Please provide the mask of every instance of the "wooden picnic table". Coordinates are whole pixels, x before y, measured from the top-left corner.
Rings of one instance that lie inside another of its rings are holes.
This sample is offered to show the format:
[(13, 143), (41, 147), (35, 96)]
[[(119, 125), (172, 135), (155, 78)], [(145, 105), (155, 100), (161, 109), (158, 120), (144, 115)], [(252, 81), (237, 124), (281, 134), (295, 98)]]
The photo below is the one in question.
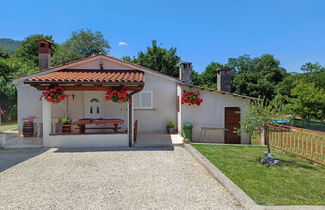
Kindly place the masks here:
[[(120, 119), (108, 119), (100, 118), (96, 119), (86, 118), (82, 118), (84, 119), (80, 119), (77, 121), (72, 123), (72, 125), (74, 125), (78, 126), (79, 132), (81, 134), (85, 133), (85, 130), (88, 129), (113, 129), (116, 134), (120, 128), (121, 130), (121, 127), (118, 127), (124, 123), (124, 120)], [(113, 125), (113, 127), (86, 127), (86, 125), (104, 125), (102, 124), (109, 125)]]

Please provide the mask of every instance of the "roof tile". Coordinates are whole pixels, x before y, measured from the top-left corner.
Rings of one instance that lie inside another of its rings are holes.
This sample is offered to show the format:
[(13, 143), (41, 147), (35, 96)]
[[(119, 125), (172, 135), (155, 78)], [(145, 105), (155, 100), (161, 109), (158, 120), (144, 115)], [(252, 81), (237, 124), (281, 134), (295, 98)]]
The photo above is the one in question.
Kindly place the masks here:
[(144, 82), (144, 72), (137, 70), (110, 70), (88, 69), (66, 69), (39, 76), (32, 77), (25, 80), (25, 83), (44, 82), (70, 82), (74, 83), (83, 82), (123, 82), (127, 83), (140, 82)]

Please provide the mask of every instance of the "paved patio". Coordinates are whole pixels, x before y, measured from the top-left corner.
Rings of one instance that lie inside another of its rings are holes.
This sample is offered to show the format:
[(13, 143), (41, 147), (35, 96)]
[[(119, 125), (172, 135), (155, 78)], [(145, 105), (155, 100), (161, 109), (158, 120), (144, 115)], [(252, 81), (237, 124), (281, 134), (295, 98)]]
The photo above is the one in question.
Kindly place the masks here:
[(48, 149), (41, 148), (0, 150), (0, 209), (104, 209), (238, 209), (242, 208), (236, 200), (182, 147), (174, 147), (148, 148), (122, 148), (113, 150), (105, 149)]

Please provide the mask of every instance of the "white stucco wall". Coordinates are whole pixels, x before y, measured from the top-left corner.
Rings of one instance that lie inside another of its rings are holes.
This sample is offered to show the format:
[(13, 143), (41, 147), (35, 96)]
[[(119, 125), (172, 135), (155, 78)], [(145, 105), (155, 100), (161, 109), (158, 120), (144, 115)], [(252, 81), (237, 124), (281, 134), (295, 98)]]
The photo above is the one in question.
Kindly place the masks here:
[[(193, 125), (193, 140), (198, 142), (201, 129), (201, 127), (208, 126), (224, 128), (224, 113), (225, 107), (240, 107), (241, 120), (244, 117), (249, 103), (249, 99), (244, 99), (237, 97), (227, 95), (223, 95), (215, 91), (199, 90), (203, 101), (200, 106), (194, 105), (190, 106), (186, 104), (181, 105), (181, 123), (189, 123)], [(220, 130), (213, 130), (211, 131), (207, 131), (203, 142), (211, 142), (224, 143), (224, 131)], [(241, 139), (241, 144), (249, 144), (249, 136), (246, 134), (242, 134)], [(182, 90), (196, 90), (198, 89), (192, 88), (181, 86)]]
[(45, 148), (46, 147), (62, 147), (69, 148), (86, 147), (129, 147), (128, 134), (109, 134), (111, 135), (103, 134), (97, 134), (89, 135), (91, 134), (88, 135), (65, 135), (49, 136), (49, 140), (48, 143), (44, 143)]
[(18, 117), (18, 121), (19, 131), (21, 131), (22, 123), (22, 118), (25, 117), (33, 115), (37, 117), (38, 118), (42, 118), (42, 104), (40, 100), (39, 99), (41, 95), (41, 93), (36, 89), (28, 85), (22, 85), (17, 85), (17, 96), (18, 104), (17, 102)]
[[(28, 85), (17, 85), (18, 99), (18, 121), (19, 131), (22, 132), (22, 118), (29, 116), (35, 116), (39, 119), (42, 119), (42, 103), (39, 99), (42, 92), (37, 90), (37, 89)], [(83, 92), (77, 91), (71, 92), (73, 91), (67, 91), (66, 93), (71, 95), (74, 94), (74, 100), (72, 96), (71, 96), (58, 104), (51, 104), (52, 110), (52, 119), (57, 119), (63, 117), (67, 114), (73, 120), (79, 119), (83, 117)], [(67, 107), (67, 103), (69, 103), (69, 107)]]
[(119, 64), (116, 62), (110, 61), (112, 62), (108, 62), (102, 59), (98, 58), (98, 59), (88, 62), (80, 64), (81, 65), (76, 65), (68, 68), (71, 69), (99, 69), (99, 62), (102, 61), (104, 70), (105, 69), (115, 69), (119, 70), (124, 69), (135, 69), (130, 67)]
[(176, 126), (177, 124), (176, 97), (176, 82), (166, 79), (160, 77), (155, 75), (151, 75), (147, 73), (145, 76), (145, 83), (144, 90), (153, 91), (153, 109), (148, 110), (134, 109), (134, 120), (138, 120), (138, 129), (139, 133), (166, 133), (166, 122), (170, 120), (174, 122)]

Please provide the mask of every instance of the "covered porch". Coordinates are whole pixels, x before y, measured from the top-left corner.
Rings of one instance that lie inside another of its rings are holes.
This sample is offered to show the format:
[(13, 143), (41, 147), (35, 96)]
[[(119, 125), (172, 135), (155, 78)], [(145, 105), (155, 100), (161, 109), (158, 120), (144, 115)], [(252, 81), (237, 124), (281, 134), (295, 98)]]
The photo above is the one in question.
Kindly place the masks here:
[[(50, 90), (55, 87), (59, 87), (68, 97), (63, 100), (59, 103), (54, 103), (46, 97), (41, 98), (42, 108), (42, 115), (41, 119), (42, 135), (40, 135), (39, 128), (37, 136), (42, 136), (43, 146), (48, 147), (110, 147), (133, 146), (137, 131), (134, 127), (135, 122), (133, 114), (132, 96), (143, 89), (144, 85), (144, 72), (137, 70), (116, 70), (94, 69), (89, 70), (81, 69), (66, 69), (27, 79), (24, 83), (30, 85), (40, 91), (40, 94)], [(107, 96), (108, 90), (122, 90), (127, 93), (128, 101), (119, 101), (107, 100)], [(57, 122), (57, 119), (66, 116), (72, 121), (69, 124), (71, 130), (65, 130), (63, 126), (58, 123), (53, 123), (53, 120)]]

